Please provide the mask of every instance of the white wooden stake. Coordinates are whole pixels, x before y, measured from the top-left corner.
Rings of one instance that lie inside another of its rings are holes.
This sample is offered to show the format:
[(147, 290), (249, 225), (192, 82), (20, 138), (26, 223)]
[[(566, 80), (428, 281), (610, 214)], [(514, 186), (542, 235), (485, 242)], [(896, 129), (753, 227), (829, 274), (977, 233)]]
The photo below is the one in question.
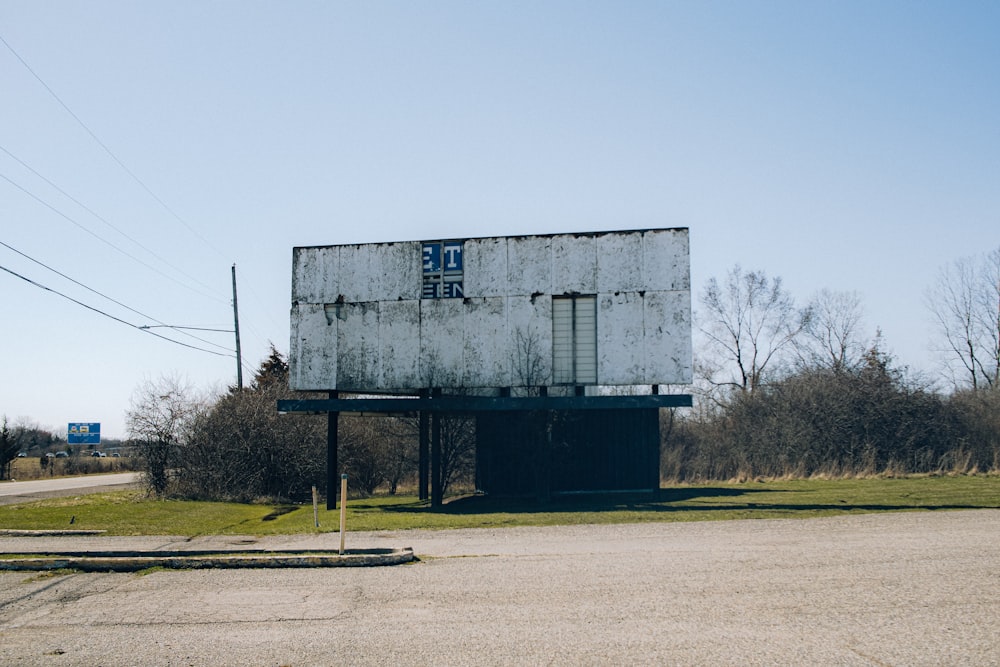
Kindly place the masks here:
[(347, 482), (347, 475), (343, 474), (341, 478), (340, 529), (340, 555), (344, 555), (345, 549), (346, 514)]

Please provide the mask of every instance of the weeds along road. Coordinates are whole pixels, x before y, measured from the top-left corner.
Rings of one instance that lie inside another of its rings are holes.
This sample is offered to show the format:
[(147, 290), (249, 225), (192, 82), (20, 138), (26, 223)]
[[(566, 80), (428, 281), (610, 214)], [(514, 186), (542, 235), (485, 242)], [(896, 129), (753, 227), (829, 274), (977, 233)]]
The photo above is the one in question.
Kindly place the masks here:
[[(810, 519), (348, 534), (353, 548), (412, 546), (422, 561), (409, 565), (377, 569), (156, 571), (145, 574), (62, 574), (0, 573), (0, 663), (26, 665), (582, 665), (629, 664), (740, 665), (811, 664), (864, 665), (1000, 665), (1000, 510), (951, 512), (917, 512)], [(290, 536), (288, 546), (299, 548), (331, 547), (340, 537), (335, 534)]]
[(63, 477), (0, 483), (0, 504), (11, 504), (51, 497), (92, 493), (114, 489), (119, 489), (138, 482), (140, 473), (127, 472), (125, 473), (98, 474), (70, 477)]

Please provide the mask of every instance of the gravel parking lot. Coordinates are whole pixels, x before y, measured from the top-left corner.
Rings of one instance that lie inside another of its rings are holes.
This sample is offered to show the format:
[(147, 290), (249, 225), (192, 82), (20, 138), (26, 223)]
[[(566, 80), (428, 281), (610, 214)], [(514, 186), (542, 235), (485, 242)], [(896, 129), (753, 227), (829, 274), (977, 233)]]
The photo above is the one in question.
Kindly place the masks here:
[[(700, 664), (975, 665), (1000, 664), (1000, 511), (901, 513), (815, 519), (348, 534), (351, 547), (413, 547), (421, 562), (397, 567), (300, 570), (156, 571), (148, 574), (62, 574), (0, 573), (0, 663), (30, 665), (509, 665)], [(329, 548), (340, 540), (336, 534), (283, 538), (287, 548)]]

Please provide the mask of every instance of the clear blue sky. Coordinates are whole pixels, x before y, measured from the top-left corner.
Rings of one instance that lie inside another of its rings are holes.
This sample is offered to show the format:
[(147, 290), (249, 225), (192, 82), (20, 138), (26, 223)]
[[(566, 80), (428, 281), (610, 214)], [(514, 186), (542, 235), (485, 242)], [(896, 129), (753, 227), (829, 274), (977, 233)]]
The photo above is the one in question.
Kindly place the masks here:
[[(136, 325), (159, 323), (231, 329), (231, 266), (237, 263), (243, 352), (250, 369), (266, 355), (269, 341), (287, 353), (291, 247), (301, 245), (682, 226), (690, 228), (695, 303), (706, 280), (738, 264), (779, 276), (802, 304), (819, 288), (860, 292), (866, 308), (866, 332), (881, 326), (888, 349), (912, 369), (934, 372), (933, 331), (922, 297), (941, 265), (1000, 245), (1000, 3), (887, 1), (593, 2), (141, 2), (0, 0), (0, 35), (28, 66), (0, 43), (0, 241), (137, 311), (127, 311), (0, 245), (0, 265)], [(235, 382), (235, 360), (167, 343), (0, 272), (3, 309), (0, 413), (62, 431), (68, 421), (100, 421), (106, 436), (122, 436), (129, 397), (142, 381), (173, 373), (206, 390)], [(232, 354), (231, 334), (190, 331), (212, 344), (180, 337), (196, 346)]]

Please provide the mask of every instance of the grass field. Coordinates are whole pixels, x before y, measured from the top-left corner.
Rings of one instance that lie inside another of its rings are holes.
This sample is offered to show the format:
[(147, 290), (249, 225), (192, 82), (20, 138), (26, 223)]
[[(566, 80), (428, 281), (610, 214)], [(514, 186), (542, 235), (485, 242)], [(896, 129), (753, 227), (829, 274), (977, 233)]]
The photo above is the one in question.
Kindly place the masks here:
[(17, 480), (31, 480), (65, 476), (127, 471), (136, 469), (137, 461), (130, 458), (108, 457), (99, 458), (86, 455), (78, 455), (71, 457), (50, 459), (47, 466), (43, 469), (38, 457), (18, 457), (11, 462), (10, 477)]
[[(769, 518), (805, 518), (843, 514), (891, 511), (933, 511), (980, 508), (1000, 508), (1000, 476), (984, 475), (722, 483), (663, 488), (657, 498), (650, 495), (620, 495), (560, 496), (544, 504), (532, 500), (500, 499), (478, 496), (452, 499), (441, 508), (433, 509), (413, 496), (382, 496), (347, 501), (347, 530), (390, 530), (610, 523), (663, 522)], [(0, 529), (101, 529), (112, 535), (286, 534), (337, 531), (340, 511), (319, 510), (319, 528), (314, 525), (312, 505), (264, 505), (148, 499), (138, 492), (127, 491), (68, 497), (0, 507)]]

